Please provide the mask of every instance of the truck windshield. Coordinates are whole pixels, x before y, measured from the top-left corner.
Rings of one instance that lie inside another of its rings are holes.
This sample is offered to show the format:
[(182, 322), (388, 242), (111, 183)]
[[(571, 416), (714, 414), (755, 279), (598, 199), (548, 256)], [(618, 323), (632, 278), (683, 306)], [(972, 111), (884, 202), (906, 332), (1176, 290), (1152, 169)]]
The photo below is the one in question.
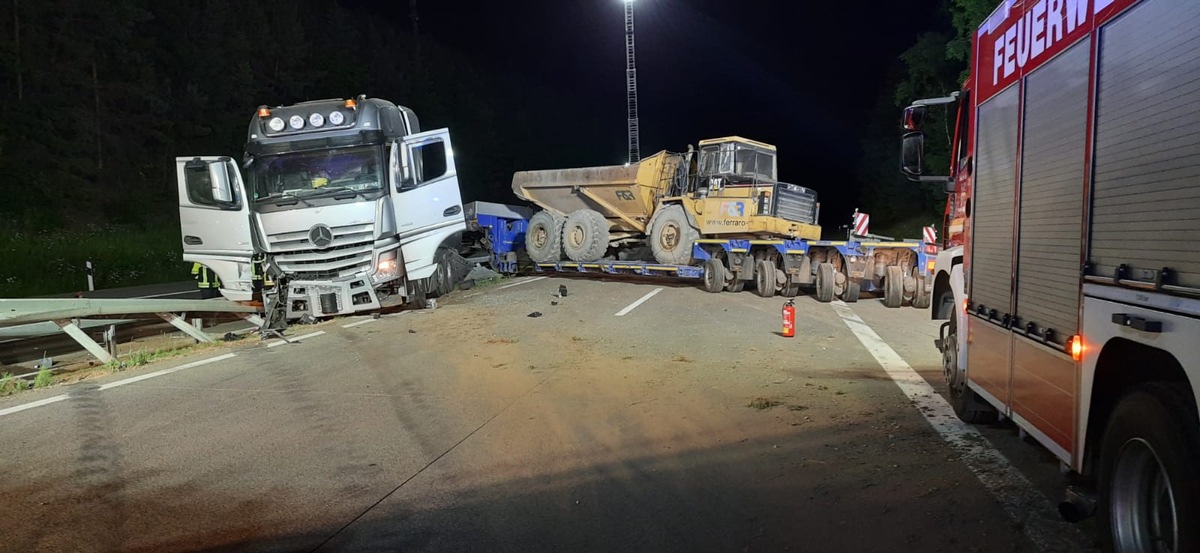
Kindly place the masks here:
[(776, 181), (774, 156), (773, 152), (738, 143), (728, 142), (702, 146), (700, 174), (705, 176), (718, 175), (724, 176), (732, 183), (745, 183), (767, 181)]
[(251, 172), (253, 183), (253, 198), (258, 203), (288, 197), (309, 198), (331, 193), (350, 191), (365, 193), (380, 190), (383, 185), (384, 166), (382, 148), (378, 146), (358, 146), (353, 147), (266, 156), (256, 159)]

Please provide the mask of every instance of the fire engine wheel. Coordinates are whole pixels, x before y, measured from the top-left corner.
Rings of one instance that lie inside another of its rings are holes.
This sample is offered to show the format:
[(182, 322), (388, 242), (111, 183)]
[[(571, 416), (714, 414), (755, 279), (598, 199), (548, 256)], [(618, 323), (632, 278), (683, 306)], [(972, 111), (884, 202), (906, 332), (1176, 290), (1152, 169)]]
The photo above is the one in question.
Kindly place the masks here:
[(756, 263), (755, 277), (756, 291), (757, 295), (768, 298), (774, 296), (777, 291), (777, 281), (775, 265), (771, 261), (764, 259)]
[(725, 269), (724, 265), (720, 259), (716, 257), (712, 257), (704, 262), (702, 278), (704, 290), (711, 293), (720, 293), (725, 287)]
[(994, 422), (999, 418), (994, 408), (968, 387), (966, 382), (967, 378), (966, 372), (959, 369), (958, 358), (957, 320), (952, 318), (950, 322), (949, 331), (946, 335), (942, 351), (942, 361), (944, 376), (948, 384), (950, 404), (960, 420), (972, 424), (986, 424)]
[(686, 265), (691, 262), (694, 242), (699, 239), (699, 231), (690, 224), (681, 205), (670, 205), (661, 207), (659, 212), (655, 214), (651, 223), (650, 236), (650, 244), (657, 261), (664, 264)]
[(904, 276), (903, 269), (898, 266), (887, 266), (884, 284), (884, 306), (890, 308), (898, 308), (903, 304), (904, 290)]
[(564, 252), (569, 259), (579, 262), (590, 262), (599, 260), (603, 257), (609, 246), (609, 223), (601, 213), (589, 209), (582, 209), (573, 212), (567, 216), (562, 229), (562, 247)]
[(848, 278), (843, 292), (840, 299), (847, 303), (856, 303), (859, 299), (861, 287), (860, 281), (851, 279)]
[(531, 218), (526, 235), (526, 250), (531, 260), (537, 263), (551, 263), (561, 261), (563, 256), (562, 245), (562, 230), (565, 222), (564, 218), (545, 211), (540, 211)]
[(1112, 413), (1100, 445), (1098, 522), (1107, 550), (1119, 553), (1134, 552), (1179, 552), (1200, 550), (1200, 527), (1194, 523), (1200, 515), (1200, 475), (1194, 469), (1200, 461), (1200, 442), (1196, 411), (1190, 387), (1166, 383), (1152, 383), (1135, 388), (1121, 399)]
[(912, 306), (917, 309), (927, 309), (931, 307), (932, 301), (932, 290), (928, 289), (926, 276), (920, 274), (919, 269), (914, 267), (912, 274), (915, 281), (916, 288), (912, 300)]
[(835, 275), (835, 270), (832, 264), (827, 262), (818, 264), (816, 278), (816, 298), (819, 302), (826, 303), (833, 301), (834, 297)]

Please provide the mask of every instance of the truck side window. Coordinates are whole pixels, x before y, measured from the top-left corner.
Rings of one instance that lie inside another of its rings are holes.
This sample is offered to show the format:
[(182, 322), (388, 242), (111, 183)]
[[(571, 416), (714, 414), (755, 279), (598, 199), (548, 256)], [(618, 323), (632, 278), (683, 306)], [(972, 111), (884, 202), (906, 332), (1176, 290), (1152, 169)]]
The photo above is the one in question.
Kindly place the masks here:
[(212, 180), (207, 166), (191, 168), (191, 167), (185, 168), (186, 189), (189, 201), (196, 205), (216, 207), (217, 203), (212, 194)]
[(445, 176), (448, 169), (444, 142), (439, 141), (420, 145), (413, 148), (413, 160), (415, 168), (416, 182), (418, 186)]

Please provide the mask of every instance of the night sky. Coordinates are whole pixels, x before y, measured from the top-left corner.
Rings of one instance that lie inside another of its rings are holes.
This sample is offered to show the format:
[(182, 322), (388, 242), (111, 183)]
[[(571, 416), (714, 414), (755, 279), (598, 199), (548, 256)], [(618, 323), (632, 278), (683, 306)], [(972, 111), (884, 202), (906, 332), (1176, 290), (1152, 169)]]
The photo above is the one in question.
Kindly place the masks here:
[[(883, 85), (886, 72), (929, 25), (938, 0), (911, 0), (907, 2), (818, 2), (746, 0), (635, 0), (642, 155), (665, 149), (680, 151), (701, 139), (736, 134), (778, 145), (781, 180), (809, 186), (821, 193), (825, 218), (854, 209), (858, 191), (854, 176), (861, 134)], [(606, 122), (599, 128), (589, 125), (578, 132), (593, 134), (595, 166), (622, 163), (626, 156), (623, 3), (619, 0), (518, 0), (506, 2), (419, 1), (420, 33), (476, 62), (585, 100)], [(376, 2), (361, 0), (355, 3), (400, 25), (410, 26), (408, 1)], [(572, 125), (572, 114), (565, 113), (561, 124)]]

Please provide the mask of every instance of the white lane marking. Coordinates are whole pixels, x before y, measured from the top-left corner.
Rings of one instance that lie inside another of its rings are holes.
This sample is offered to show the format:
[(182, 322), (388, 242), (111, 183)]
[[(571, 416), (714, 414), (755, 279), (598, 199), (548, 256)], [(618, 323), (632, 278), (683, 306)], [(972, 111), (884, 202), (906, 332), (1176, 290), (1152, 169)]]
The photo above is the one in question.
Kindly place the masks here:
[[(190, 363), (176, 367), (116, 381), (103, 385), (97, 388), (101, 391), (185, 370), (236, 357), (235, 354), (230, 353), (219, 356)], [(67, 400), (71, 397), (65, 393), (40, 400), (0, 410), (0, 416), (4, 416), (43, 406)]]
[(623, 317), (662, 291), (664, 289), (660, 287), (655, 289), (615, 314), (618, 317)]
[(16, 413), (30, 409), (59, 402), (68, 399), (67, 395), (63, 394), (17, 406), (0, 410), (0, 416), (4, 416)]
[(366, 319), (344, 325), (341, 326), (341, 328), (346, 329), (355, 327), (371, 323), (377, 319), (371, 318)]
[(507, 285), (497, 288), (497, 290), (502, 290), (538, 281), (550, 278), (546, 276), (542, 276), (520, 281), (512, 284)]
[(986, 440), (977, 430), (958, 419), (949, 403), (896, 353), (880, 336), (843, 302), (835, 301), (832, 305), (836, 312), (894, 382), (918, 409), (929, 423), (955, 451), (959, 453), (963, 462), (1006, 510), (1011, 518), (1024, 527), (1024, 532), (1041, 551), (1077, 551), (1085, 541), (1078, 529), (1062, 521), (1054, 505), (1033, 487), (1032, 483), (999, 452), (990, 446)]
[(270, 348), (290, 343), (300, 342), (306, 339), (318, 336), (325, 334), (324, 330), (315, 332), (284, 340), (280, 340), (267, 344), (267, 347)]
[(190, 363), (175, 367), (145, 374), (105, 384), (99, 387), (100, 391), (118, 387), (137, 382), (186, 370), (201, 366), (235, 357), (235, 354), (229, 353), (223, 355)]

